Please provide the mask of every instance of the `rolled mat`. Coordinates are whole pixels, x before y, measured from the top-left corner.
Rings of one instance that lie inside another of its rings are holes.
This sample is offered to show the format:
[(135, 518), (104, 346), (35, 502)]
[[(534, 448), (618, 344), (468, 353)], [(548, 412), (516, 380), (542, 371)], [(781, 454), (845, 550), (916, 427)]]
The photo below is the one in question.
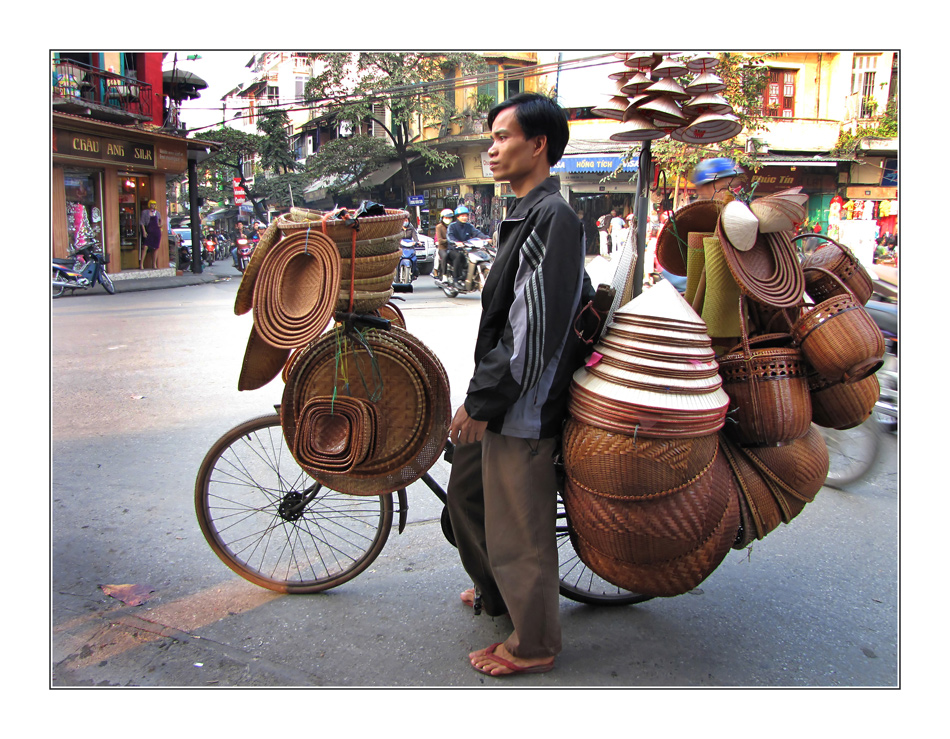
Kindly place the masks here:
[(694, 299), (705, 262), (704, 239), (713, 236), (713, 233), (699, 232), (693, 232), (688, 235), (687, 244), (687, 282), (684, 297), (687, 302), (692, 304)]
[(702, 318), (707, 323), (709, 337), (733, 337), (741, 335), (741, 326), (739, 320), (739, 287), (726, 262), (720, 241), (715, 237), (705, 237), (704, 242), (706, 277), (706, 290), (702, 313)]

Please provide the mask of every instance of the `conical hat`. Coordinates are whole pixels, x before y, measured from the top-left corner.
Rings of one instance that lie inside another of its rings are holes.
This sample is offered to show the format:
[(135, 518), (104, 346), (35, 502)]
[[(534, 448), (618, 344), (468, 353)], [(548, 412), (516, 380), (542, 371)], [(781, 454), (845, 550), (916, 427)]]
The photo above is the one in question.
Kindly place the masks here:
[(699, 114), (707, 113), (724, 114), (730, 114), (734, 113), (734, 109), (726, 100), (723, 96), (717, 93), (703, 93), (697, 95), (683, 104), (684, 111), (690, 110), (694, 110)]
[(665, 57), (661, 62), (653, 67), (651, 75), (654, 79), (659, 79), (669, 77), (680, 77), (689, 73), (689, 69), (685, 63), (673, 59), (669, 57)]
[(644, 93), (647, 88), (655, 83), (646, 72), (638, 71), (633, 73), (630, 77), (624, 81), (621, 87), (621, 94), (630, 96)]
[(673, 99), (681, 102), (692, 98), (691, 94), (686, 92), (684, 88), (671, 77), (664, 77), (653, 83), (643, 90), (639, 90), (638, 92), (654, 93), (667, 95)]
[(704, 93), (715, 93), (724, 91), (727, 88), (725, 82), (717, 75), (708, 71), (701, 73), (691, 82), (685, 88), (687, 92), (694, 95)]
[(679, 293), (668, 280), (663, 280), (641, 294), (615, 312), (614, 316), (622, 316), (629, 315), (668, 319), (682, 323), (705, 327), (705, 323), (692, 307)]
[(695, 72), (700, 72), (711, 71), (719, 66), (719, 62), (718, 58), (708, 52), (701, 52), (686, 62), (688, 69)]
[(736, 200), (728, 203), (724, 206), (721, 215), (721, 221), (723, 229), (733, 247), (741, 251), (749, 251), (755, 244), (759, 229), (759, 222), (756, 216), (749, 207), (740, 201)]
[(629, 110), (623, 114), (623, 128), (610, 136), (610, 140), (619, 142), (651, 140), (661, 138), (666, 135), (664, 131), (656, 126), (653, 121), (637, 113), (631, 105)]
[(599, 116), (616, 120), (621, 120), (624, 113), (630, 105), (630, 101), (625, 97), (617, 95), (613, 95), (609, 100), (602, 104), (593, 108), (592, 113)]

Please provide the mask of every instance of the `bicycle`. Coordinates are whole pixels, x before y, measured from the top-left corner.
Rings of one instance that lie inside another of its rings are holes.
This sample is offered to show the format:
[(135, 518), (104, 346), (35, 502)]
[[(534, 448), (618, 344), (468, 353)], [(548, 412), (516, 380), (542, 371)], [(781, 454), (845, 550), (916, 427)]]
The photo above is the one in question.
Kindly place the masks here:
[[(407, 488), (395, 491), (399, 508), (394, 508), (393, 493), (376, 496), (357, 496), (334, 491), (311, 478), (296, 462), (285, 443), (279, 413), (254, 418), (228, 431), (210, 448), (200, 466), (195, 489), (196, 512), (201, 530), (215, 554), (236, 574), (264, 588), (287, 594), (317, 593), (341, 585), (362, 573), (382, 553), (398, 513), (398, 533), (404, 532), (408, 509)], [(646, 602), (651, 596), (633, 593), (608, 583), (589, 569), (578, 557), (571, 542), (565, 511), (559, 495), (556, 526), (559, 556), (560, 594), (569, 599), (590, 605), (625, 605)], [(446, 493), (427, 471), (420, 479), (445, 505)], [(442, 510), (441, 527), (448, 541), (454, 545), (446, 507)]]

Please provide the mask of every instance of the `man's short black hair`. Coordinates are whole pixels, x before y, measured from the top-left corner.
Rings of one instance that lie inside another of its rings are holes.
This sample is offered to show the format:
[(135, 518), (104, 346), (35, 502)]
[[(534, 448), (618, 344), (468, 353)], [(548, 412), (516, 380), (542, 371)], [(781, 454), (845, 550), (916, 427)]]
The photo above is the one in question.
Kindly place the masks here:
[(552, 99), (536, 93), (519, 93), (490, 109), (487, 120), (490, 128), (496, 117), (504, 110), (514, 106), (516, 119), (527, 139), (540, 135), (547, 136), (547, 154), (549, 163), (552, 167), (560, 160), (569, 140), (569, 129), (566, 115), (563, 109)]

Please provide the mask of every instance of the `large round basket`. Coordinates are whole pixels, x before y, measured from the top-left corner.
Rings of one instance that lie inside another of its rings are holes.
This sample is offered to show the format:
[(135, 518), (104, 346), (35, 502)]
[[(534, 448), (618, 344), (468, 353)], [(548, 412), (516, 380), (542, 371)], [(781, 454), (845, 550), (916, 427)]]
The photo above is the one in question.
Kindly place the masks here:
[(305, 228), (309, 225), (315, 225), (332, 240), (338, 243), (350, 243), (355, 232), (360, 241), (392, 236), (401, 232), (403, 222), (408, 216), (407, 210), (385, 209), (385, 215), (377, 216), (363, 216), (353, 219), (331, 217), (332, 211), (327, 213), (297, 208), (292, 208), (289, 215), (280, 220), (279, 227), (286, 229), (301, 228)]

